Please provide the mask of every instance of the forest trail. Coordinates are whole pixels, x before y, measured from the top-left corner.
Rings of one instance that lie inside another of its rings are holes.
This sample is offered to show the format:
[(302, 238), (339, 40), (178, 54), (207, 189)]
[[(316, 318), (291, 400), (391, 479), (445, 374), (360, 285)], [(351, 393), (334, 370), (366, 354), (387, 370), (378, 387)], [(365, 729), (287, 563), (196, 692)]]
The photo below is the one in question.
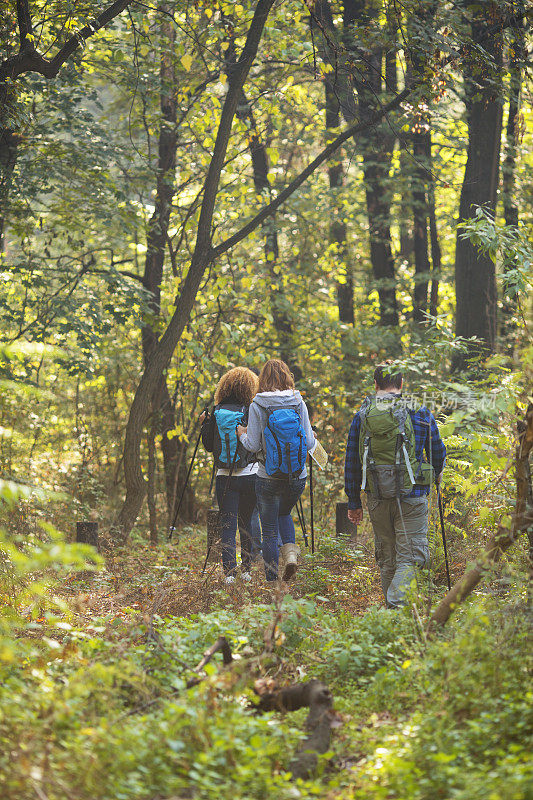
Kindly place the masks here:
[[(192, 796), (209, 799), (233, 792), (238, 800), (252, 800), (267, 791), (284, 800), (321, 796), (336, 800), (366, 796), (381, 799), (380, 782), (391, 789), (390, 798), (403, 796), (407, 768), (429, 785), (431, 794), (412, 794), (418, 800), (431, 796), (443, 782), (456, 787), (485, 786), (488, 770), (497, 792), (510, 775), (502, 766), (478, 754), (478, 737), (463, 732), (457, 739), (457, 709), (492, 739), (504, 711), (511, 705), (514, 720), (526, 719), (518, 666), (524, 656), (522, 628), (527, 627), (522, 599), (507, 588), (494, 586), (458, 614), (459, 627), (450, 626), (446, 637), (425, 638), (427, 591), (409, 608), (391, 613), (384, 605), (367, 519), (359, 530), (358, 545), (348, 552), (345, 541), (318, 532), (316, 554), (304, 553), (296, 579), (277, 593), (266, 589), (262, 564), (255, 563), (249, 585), (238, 578), (234, 586), (225, 586), (221, 566), (213, 562), (202, 577), (206, 543), (205, 526), (183, 527), (174, 543), (151, 547), (134, 538), (128, 550), (108, 553), (100, 572), (71, 576), (63, 590), (77, 628), (89, 637), (85, 646), (62, 644), (73, 657), (85, 655), (88, 676), (107, 668), (111, 680), (142, 668), (138, 677), (124, 679), (126, 701), (110, 700), (112, 724), (84, 714), (79, 724), (95, 744), (115, 735), (115, 720), (123, 724), (129, 752), (151, 772), (145, 787), (166, 784), (151, 768), (154, 751), (159, 763), (178, 765), (175, 780), (183, 791), (194, 785)], [(282, 697), (316, 689), (327, 701), (314, 728), (311, 701), (286, 709)], [(519, 646), (502, 650), (500, 669), (513, 693), (503, 698), (498, 675), (493, 674), (491, 661), (498, 639), (513, 634)], [(527, 748), (525, 741), (512, 777), (520, 800), (527, 796), (527, 770), (520, 768)], [(451, 560), (452, 579), (459, 577), (479, 540)], [(433, 604), (445, 588), (445, 570), (437, 565), (431, 597)], [(479, 757), (479, 769), (470, 777), (457, 765), (465, 758)], [(107, 785), (106, 769), (99, 760), (94, 771), (98, 788)], [(499, 609), (502, 588), (514, 610), (513, 618)], [(110, 769), (119, 786), (123, 779), (120, 765)], [(457, 528), (451, 543), (458, 550), (460, 532)], [(229, 651), (221, 662), (221, 641)], [(139, 736), (150, 742), (141, 752)], [(203, 769), (189, 768), (193, 758)], [(226, 793), (217, 795), (219, 779)], [(313, 740), (312, 754), (304, 747)]]
[[(222, 569), (218, 563), (209, 563), (203, 577), (201, 572), (205, 558), (206, 540), (205, 531), (199, 527), (184, 529), (173, 543), (155, 547), (137, 543), (124, 552), (106, 557), (106, 567), (95, 575), (71, 576), (61, 592), (80, 616), (113, 616), (125, 618), (142, 614), (181, 617), (210, 612), (221, 606), (238, 610), (245, 606), (270, 603), (274, 594), (265, 582), (262, 562), (253, 565), (251, 583), (244, 583), (239, 577), (232, 587), (224, 586)], [(319, 597), (325, 608), (361, 615), (370, 605), (382, 604), (382, 595), (372, 549), (365, 538), (352, 553), (347, 553), (345, 544), (326, 539), (323, 551), (318, 550), (313, 557), (302, 545), (302, 563), (294, 580), (284, 585), (285, 593), (296, 599)]]
[[(208, 613), (222, 607), (238, 611), (244, 607), (270, 603), (287, 595), (295, 599), (309, 598), (317, 601), (327, 610), (359, 615), (372, 606), (384, 605), (369, 523), (367, 519), (359, 530), (357, 546), (347, 546), (345, 539), (318, 534), (315, 555), (302, 544), (302, 558), (296, 577), (278, 593), (266, 584), (262, 562), (253, 564), (251, 583), (244, 583), (239, 576), (232, 587), (224, 586), (221, 566), (218, 562), (208, 563), (204, 577), (200, 574), (205, 561), (206, 541), (205, 526), (184, 527), (171, 544), (165, 543), (154, 547), (136, 540), (129, 548), (106, 555), (104, 569), (93, 575), (72, 575), (61, 592), (81, 618), (99, 616), (134, 620), (139, 615), (166, 617), (184, 617)], [(452, 575), (460, 574), (466, 563), (463, 551), (461, 560), (452, 562)], [(445, 582), (444, 570), (440, 569), (435, 576), (439, 586)]]

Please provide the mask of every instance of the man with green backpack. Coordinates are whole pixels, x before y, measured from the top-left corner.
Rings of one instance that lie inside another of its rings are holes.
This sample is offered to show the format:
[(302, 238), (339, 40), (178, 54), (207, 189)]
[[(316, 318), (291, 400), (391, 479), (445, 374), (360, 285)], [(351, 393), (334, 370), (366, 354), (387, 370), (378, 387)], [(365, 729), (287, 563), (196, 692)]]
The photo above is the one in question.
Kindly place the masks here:
[(405, 590), (416, 575), (416, 569), (426, 566), (429, 560), (428, 527), (428, 497), (433, 479), (439, 482), (445, 461), (446, 450), (433, 415), (424, 405), (413, 410), (402, 398), (403, 377), (401, 372), (390, 365), (385, 364), (377, 367), (374, 373), (376, 395), (366, 398), (352, 422), (347, 443), (345, 466), (345, 491), (348, 497), (348, 517), (352, 522), (360, 523), (363, 517), (361, 490), (367, 493), (367, 506), (374, 533), (376, 560), (380, 569), (383, 592), (388, 606), (393, 608), (403, 605)]

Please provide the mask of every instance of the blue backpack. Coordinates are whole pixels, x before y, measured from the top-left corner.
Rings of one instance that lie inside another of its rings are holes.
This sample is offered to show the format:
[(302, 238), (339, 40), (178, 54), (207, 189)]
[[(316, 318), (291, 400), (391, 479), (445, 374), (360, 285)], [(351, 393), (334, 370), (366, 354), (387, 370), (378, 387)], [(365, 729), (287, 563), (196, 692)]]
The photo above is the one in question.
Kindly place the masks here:
[(297, 408), (293, 407), (276, 408), (266, 408), (268, 416), (267, 423), (263, 435), (264, 440), (265, 470), (269, 476), (281, 478), (289, 478), (298, 477), (304, 468), (307, 455), (306, 437)]
[(246, 408), (244, 407), (235, 407), (231, 408), (216, 407), (214, 411), (215, 424), (214, 431), (213, 453), (216, 467), (230, 469), (240, 469), (248, 464), (248, 454), (239, 441), (236, 434), (236, 425), (245, 424)]

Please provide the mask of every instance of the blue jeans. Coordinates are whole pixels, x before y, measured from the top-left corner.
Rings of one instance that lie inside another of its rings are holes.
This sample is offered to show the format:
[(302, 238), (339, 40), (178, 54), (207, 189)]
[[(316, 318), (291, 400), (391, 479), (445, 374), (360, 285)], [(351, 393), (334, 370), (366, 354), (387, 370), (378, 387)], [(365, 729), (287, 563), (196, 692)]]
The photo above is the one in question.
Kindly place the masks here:
[(236, 533), (238, 524), (240, 534), (242, 567), (244, 571), (250, 571), (252, 556), (252, 543), (250, 531), (250, 520), (256, 503), (255, 486), (255, 475), (245, 476), (216, 476), (216, 491), (219, 508), (219, 524), (222, 543), (222, 561), (225, 574), (230, 575), (235, 573), (237, 564), (236, 559)]
[(256, 489), (257, 503), (261, 524), (263, 539), (263, 556), (267, 581), (275, 581), (278, 576), (278, 534), (283, 544), (295, 543), (295, 532), (291, 511), (305, 489), (306, 478), (286, 479), (263, 478), (257, 477), (256, 482)]
[(255, 562), (261, 555), (262, 549), (262, 540), (261, 529), (257, 507), (255, 507), (251, 518), (250, 528), (252, 541), (252, 558)]

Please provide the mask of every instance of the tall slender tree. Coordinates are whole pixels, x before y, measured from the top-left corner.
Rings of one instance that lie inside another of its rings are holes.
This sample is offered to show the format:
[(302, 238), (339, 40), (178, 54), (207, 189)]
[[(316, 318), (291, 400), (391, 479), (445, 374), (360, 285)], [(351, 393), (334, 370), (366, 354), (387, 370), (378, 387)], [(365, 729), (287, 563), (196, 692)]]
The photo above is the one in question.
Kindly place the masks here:
[(431, 136), (432, 72), (430, 68), (430, 50), (427, 43), (431, 41), (437, 4), (436, 0), (429, 0), (417, 9), (417, 14), (409, 16), (407, 24), (408, 44), (407, 52), (409, 63), (408, 76), (413, 85), (417, 87), (417, 108), (412, 129), (412, 144), (413, 162), (411, 166), (411, 194), (413, 222), (414, 285), (413, 296), (413, 316), (416, 323), (425, 322), (429, 302), (435, 308), (437, 285), (434, 274), (432, 284), (432, 297), (430, 302), (428, 295), (430, 273), (429, 244), (431, 237), (431, 252), (434, 260), (439, 261), (440, 253), (438, 241), (435, 215), (431, 216), (430, 201), (434, 193), (431, 159), (432, 140)]
[[(176, 57), (175, 50), (175, 30), (169, 7), (165, 2), (158, 5), (160, 52), (160, 125), (158, 137), (158, 156), (156, 170), (156, 188), (153, 214), (149, 220), (143, 278), (143, 285), (148, 294), (147, 310), (142, 326), (142, 343), (144, 366), (148, 366), (157, 342), (161, 310), (161, 292), (171, 210), (176, 188), (176, 157), (178, 142)], [(174, 404), (164, 373), (152, 401), (152, 414), (158, 419), (155, 428), (161, 435), (161, 448), (163, 457), (168, 515), (173, 520), (173, 504), (180, 481), (176, 472), (180, 464), (186, 465), (180, 449), (187, 447), (184, 439), (181, 443), (177, 437), (168, 435), (176, 426)]]
[[(511, 28), (508, 49), (508, 66), (509, 76), (508, 99), (508, 111), (505, 142), (505, 156), (502, 167), (502, 199), (505, 223), (509, 226), (518, 226), (519, 220), (518, 204), (516, 194), (516, 176), (518, 145), (521, 133), (521, 100), (522, 72), (526, 58), (525, 35), (525, 29), (523, 21)], [(503, 274), (503, 295), (501, 309), (501, 336), (507, 340), (511, 351), (514, 345), (513, 338), (516, 331), (515, 316), (517, 309), (516, 296), (509, 293), (506, 280), (507, 275)], [(512, 268), (512, 263), (507, 269)]]
[[(280, 357), (289, 365), (297, 383), (301, 380), (303, 374), (298, 362), (298, 356), (293, 327), (283, 281), (283, 272), (279, 266), (279, 243), (276, 216), (272, 215), (263, 224), (265, 262), (269, 273), (270, 299), (273, 321), (278, 340)], [(268, 175), (269, 167), (267, 148), (256, 122), (252, 107), (243, 90), (237, 114), (249, 126), (249, 148), (252, 164), (254, 188), (259, 199), (267, 203), (272, 200), (272, 189)]]
[(213, 258), (212, 235), (212, 221), (221, 174), (231, 133), (231, 129), (244, 84), (256, 55), (266, 22), (274, 0), (258, 0), (243, 48), (233, 71), (228, 77), (228, 91), (221, 113), (212, 156), (204, 183), (203, 197), (198, 224), (196, 242), (189, 269), (176, 302), (176, 309), (168, 326), (153, 352), (135, 394), (127, 423), (124, 450), (124, 470), (126, 485), (126, 496), (115, 526), (116, 535), (122, 540), (127, 538), (142, 506), (147, 488), (140, 461), (140, 445), (150, 405), (160, 383), (161, 377), (169, 363), (175, 348), (187, 323), (206, 268)]
[[(359, 137), (357, 145), (362, 154), (370, 243), (370, 258), (379, 296), (381, 325), (397, 327), (399, 320), (395, 268), (391, 235), (391, 190), (389, 178), (395, 135), (391, 127), (384, 123), (370, 135)], [(360, 120), (366, 120), (380, 104), (385, 86), (383, 69), (384, 49), (371, 34), (376, 33), (381, 9), (380, 4), (365, 0), (345, 0), (343, 14), (343, 38), (347, 51), (352, 54), (353, 67), (351, 73), (352, 79), (357, 91)], [(360, 56), (363, 49), (359, 45), (359, 36), (363, 31), (373, 44), (364, 48), (364, 57)], [(392, 72), (389, 59), (389, 77)]]
[[(339, 190), (344, 186), (344, 173), (341, 153), (338, 152), (328, 165), (328, 177), (330, 193), (330, 202), (329, 241), (335, 260), (339, 264), (343, 279), (338, 281), (336, 285), (337, 302), (339, 321), (346, 324), (354, 325), (354, 306), (353, 275), (351, 266), (348, 262), (347, 241), (347, 229), (342, 210), (339, 206)], [(340, 104), (332, 81), (327, 74), (324, 82), (325, 90), (326, 138), (328, 142), (340, 126)]]
[[(473, 6), (471, 28), (472, 36), (478, 43), (476, 52), (472, 49), (465, 59), (463, 72), (468, 133), (468, 150), (459, 208), (459, 222), (471, 217), (478, 205), (494, 213), (500, 172), (500, 149), (502, 126), (502, 27), (494, 24), (500, 17), (499, 5), (493, 1)], [(456, 243), (455, 270), (456, 304), (456, 334), (462, 337), (477, 337), (480, 343), (470, 348), (470, 354), (494, 352), (496, 344), (496, 328), (497, 298), (495, 265), (489, 255), (481, 253), (469, 240), (462, 238), (459, 228)], [(468, 358), (466, 354), (455, 357), (454, 368), (460, 368), (466, 365)]]

